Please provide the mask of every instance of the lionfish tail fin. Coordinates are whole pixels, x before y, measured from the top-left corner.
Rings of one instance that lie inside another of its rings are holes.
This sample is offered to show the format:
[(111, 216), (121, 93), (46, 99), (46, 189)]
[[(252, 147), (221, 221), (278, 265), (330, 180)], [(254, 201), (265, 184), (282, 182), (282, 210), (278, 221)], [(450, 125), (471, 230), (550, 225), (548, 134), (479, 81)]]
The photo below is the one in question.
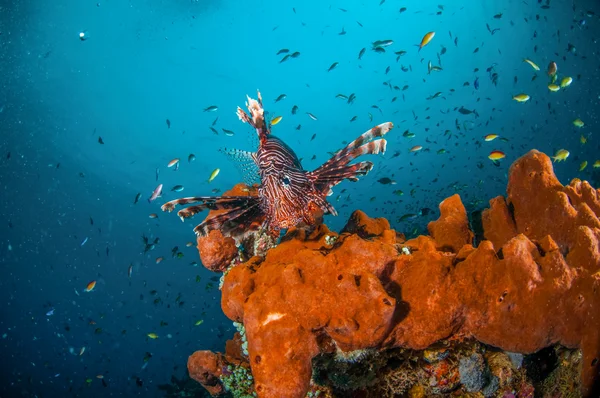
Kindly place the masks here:
[(309, 174), (314, 181), (316, 186), (324, 193), (329, 194), (329, 190), (343, 180), (357, 181), (358, 177), (365, 175), (372, 169), (373, 165), (369, 160), (351, 165), (347, 164), (361, 155), (385, 153), (387, 141), (382, 138), (385, 134), (393, 128), (392, 122), (387, 122), (374, 127), (349, 144), (321, 166)]
[(249, 115), (239, 107), (237, 109), (237, 115), (242, 122), (250, 124), (254, 128), (255, 128), (261, 142), (271, 133), (265, 121), (262, 98), (259, 90), (257, 94), (258, 98), (257, 100), (253, 99), (247, 96), (246, 106), (251, 115)]

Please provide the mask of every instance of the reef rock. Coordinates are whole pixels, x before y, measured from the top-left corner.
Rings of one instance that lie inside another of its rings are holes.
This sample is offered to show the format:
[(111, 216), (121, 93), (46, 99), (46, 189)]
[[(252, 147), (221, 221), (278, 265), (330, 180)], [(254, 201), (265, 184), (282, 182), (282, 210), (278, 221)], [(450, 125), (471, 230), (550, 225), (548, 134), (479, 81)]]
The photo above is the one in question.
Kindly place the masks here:
[[(563, 188), (554, 175), (550, 159), (540, 152), (532, 151), (512, 164), (506, 198), (494, 198), (482, 216), (485, 240), (475, 249), (465, 209), (458, 194), (440, 203), (440, 218), (428, 225), (431, 236), (422, 236), (403, 242), (384, 219), (374, 220), (356, 211), (340, 235), (321, 225), (310, 231), (292, 228), (277, 246), (232, 268), (226, 273), (222, 290), (222, 309), (229, 318), (244, 325), (247, 342), (247, 362), (252, 371), (255, 390), (259, 397), (304, 397), (312, 386), (313, 359), (319, 355), (334, 355), (344, 361), (356, 361), (366, 352), (383, 354), (396, 350), (424, 350), (441, 341), (468, 341), (474, 339), (481, 343), (514, 353), (530, 354), (556, 344), (581, 351), (582, 394), (592, 396), (598, 387), (600, 348), (600, 194), (585, 182), (575, 180)], [(427, 366), (440, 392), (449, 385), (471, 393), (480, 388), (486, 396), (499, 388), (507, 388), (508, 376), (517, 371), (498, 368), (498, 359), (490, 362), (488, 371), (481, 353), (461, 357), (460, 365), (448, 360)], [(190, 372), (203, 383), (215, 381), (189, 364)], [(436, 393), (426, 384), (416, 383), (410, 392)], [(522, 385), (520, 391), (531, 391), (533, 384), (516, 376), (509, 377)], [(213, 358), (201, 353), (202, 369), (213, 369)], [(451, 375), (439, 379), (438, 368)], [(211, 268), (224, 268), (212, 262)]]

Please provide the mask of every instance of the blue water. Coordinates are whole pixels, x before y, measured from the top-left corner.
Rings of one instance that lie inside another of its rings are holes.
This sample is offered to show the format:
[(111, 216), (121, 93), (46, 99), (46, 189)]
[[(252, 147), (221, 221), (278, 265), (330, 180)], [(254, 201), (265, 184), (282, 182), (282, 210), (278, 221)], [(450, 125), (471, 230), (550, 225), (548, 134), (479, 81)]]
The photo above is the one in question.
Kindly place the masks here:
[[(375, 169), (357, 183), (342, 182), (329, 198), (341, 215), (325, 219), (330, 227), (340, 230), (351, 212), (360, 208), (372, 216), (388, 217), (393, 227), (409, 235), (426, 231), (426, 223), (438, 217), (437, 203), (458, 191), (469, 212), (484, 208), (490, 198), (505, 193), (509, 164), (534, 147), (551, 155), (558, 149), (570, 150), (570, 158), (554, 167), (563, 184), (576, 177), (599, 184), (600, 178), (592, 165), (599, 158), (598, 129), (600, 7), (596, 1), (552, 1), (546, 9), (540, 1), (453, 1), (439, 6), (441, 1), (370, 1), (297, 2), (90, 0), (22, 1), (8, 0), (0, 5), (0, 179), (3, 199), (0, 205), (0, 346), (2, 357), (0, 396), (48, 397), (85, 396), (164, 396), (157, 386), (185, 376), (187, 356), (199, 348), (220, 351), (236, 329), (221, 313), (218, 283), (199, 263), (196, 249), (185, 244), (195, 239), (192, 229), (203, 217), (182, 223), (174, 214), (160, 213), (160, 203), (186, 195), (210, 195), (212, 189), (227, 190), (242, 177), (218, 149), (225, 147), (254, 150), (253, 132), (236, 118), (235, 109), (260, 88), (267, 112), (284, 117), (272, 130), (297, 152), (307, 170), (318, 167), (335, 151), (376, 124), (392, 121), (396, 126), (388, 135), (388, 152), (371, 158)], [(572, 76), (572, 86), (555, 93), (548, 91), (548, 62), (557, 61), (559, 78)], [(382, 55), (371, 50), (371, 42), (386, 39), (395, 41)], [(434, 209), (431, 214), (399, 223), (400, 216), (424, 208)], [(159, 182), (166, 186), (163, 197), (150, 204), (146, 201)], [(161, 240), (155, 249), (145, 254), (141, 235)], [(277, 51), (284, 48), (302, 55), (281, 63)], [(429, 30), (437, 34), (419, 53), (415, 46)], [(507, 156), (495, 165), (487, 158), (491, 150), (502, 150)], [(518, 104), (511, 96), (521, 93), (530, 94), (531, 101)], [(484, 135), (493, 133), (509, 141), (483, 142)], [(167, 169), (168, 161), (181, 157), (180, 170)], [(352, 106), (335, 95), (357, 95)], [(522, 60), (528, 57), (541, 67), (538, 73)], [(222, 169), (211, 184), (206, 181), (214, 168)], [(92, 279), (98, 282), (93, 292), (82, 292)], [(183, 193), (169, 192), (176, 183), (186, 186)], [(427, 61), (444, 69), (427, 73)], [(384, 176), (397, 182), (394, 186), (378, 183)], [(571, 122), (580, 117), (586, 125), (579, 130)], [(476, 111), (478, 115), (458, 113), (460, 107)], [(408, 152), (415, 144), (424, 146), (419, 153)], [(213, 104), (219, 107), (215, 113), (202, 111)], [(184, 257), (171, 257), (175, 245)], [(408, 52), (396, 62), (395, 50)], [(402, 137), (406, 129), (415, 134), (415, 138)], [(578, 171), (582, 161), (589, 161), (586, 170)], [(491, 73), (498, 73), (497, 85), (492, 84)], [(215, 118), (218, 135), (209, 130)], [(191, 152), (197, 156), (193, 163), (186, 161)], [(236, 132), (234, 136), (224, 135), (223, 128)], [(280, 93), (288, 97), (274, 104)], [(426, 100), (438, 91), (441, 97)], [(326, 71), (336, 61), (337, 69)]]

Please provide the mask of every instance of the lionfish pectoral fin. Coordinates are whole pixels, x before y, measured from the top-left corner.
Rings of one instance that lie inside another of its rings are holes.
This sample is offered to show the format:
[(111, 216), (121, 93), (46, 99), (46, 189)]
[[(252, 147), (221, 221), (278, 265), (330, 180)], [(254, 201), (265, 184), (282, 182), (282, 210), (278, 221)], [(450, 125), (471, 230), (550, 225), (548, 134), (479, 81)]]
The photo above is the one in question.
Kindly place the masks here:
[(264, 219), (264, 215), (260, 209), (258, 197), (252, 197), (252, 201), (246, 203), (242, 206), (230, 208), (228, 211), (211, 216), (210, 215), (201, 223), (194, 228), (195, 235), (206, 236), (209, 231), (217, 229), (226, 234), (241, 224), (247, 224), (248, 226), (253, 222), (257, 222), (262, 223)]
[(344, 179), (348, 179), (351, 181), (357, 181), (358, 177), (365, 175), (372, 169), (373, 165), (369, 160), (351, 165), (347, 164), (361, 155), (385, 153), (387, 142), (382, 137), (393, 128), (392, 122), (386, 122), (374, 127), (349, 144), (321, 166), (308, 174), (313, 180), (317, 188), (322, 192), (327, 192)]
[[(170, 212), (174, 210), (175, 207), (179, 205), (181, 206), (196, 203), (201, 203), (200, 205), (192, 206), (186, 209), (179, 211), (178, 214), (181, 218), (185, 218), (190, 217), (204, 210), (214, 210), (227, 209), (241, 206), (256, 198), (252, 196), (220, 196), (216, 197), (208, 196), (203, 197), (189, 197), (173, 200), (166, 203), (161, 206), (162, 211)], [(187, 213), (187, 209), (191, 209)]]

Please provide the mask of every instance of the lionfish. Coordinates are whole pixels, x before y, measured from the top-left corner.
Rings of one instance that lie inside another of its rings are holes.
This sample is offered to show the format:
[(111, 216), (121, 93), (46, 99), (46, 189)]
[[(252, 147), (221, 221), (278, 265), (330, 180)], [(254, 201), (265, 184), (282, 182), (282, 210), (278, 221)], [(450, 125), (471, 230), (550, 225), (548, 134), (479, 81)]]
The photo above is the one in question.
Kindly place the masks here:
[(253, 194), (246, 196), (209, 196), (189, 197), (173, 200), (162, 205), (162, 210), (170, 212), (178, 205), (198, 204), (177, 211), (182, 221), (206, 209), (222, 211), (211, 214), (193, 230), (197, 236), (205, 236), (212, 230), (218, 229), (225, 234), (241, 225), (245, 226), (257, 223), (266, 231), (273, 233), (299, 225), (315, 225), (317, 213), (338, 215), (335, 209), (325, 198), (332, 194), (332, 188), (345, 179), (356, 182), (359, 176), (364, 176), (373, 168), (373, 162), (365, 161), (349, 165), (351, 161), (362, 155), (384, 153), (386, 148), (386, 140), (381, 138), (394, 127), (391, 122), (383, 123), (371, 129), (339, 151), (325, 163), (313, 171), (305, 171), (293, 150), (280, 139), (271, 134), (270, 124), (266, 123), (261, 95), (259, 91), (257, 100), (247, 97), (246, 105), (250, 115), (238, 106), (237, 115), (242, 122), (250, 124), (257, 131), (259, 143), (257, 151), (225, 150), (227, 154), (235, 159), (247, 162), (245, 169), (252, 168), (258, 171), (259, 183)]

